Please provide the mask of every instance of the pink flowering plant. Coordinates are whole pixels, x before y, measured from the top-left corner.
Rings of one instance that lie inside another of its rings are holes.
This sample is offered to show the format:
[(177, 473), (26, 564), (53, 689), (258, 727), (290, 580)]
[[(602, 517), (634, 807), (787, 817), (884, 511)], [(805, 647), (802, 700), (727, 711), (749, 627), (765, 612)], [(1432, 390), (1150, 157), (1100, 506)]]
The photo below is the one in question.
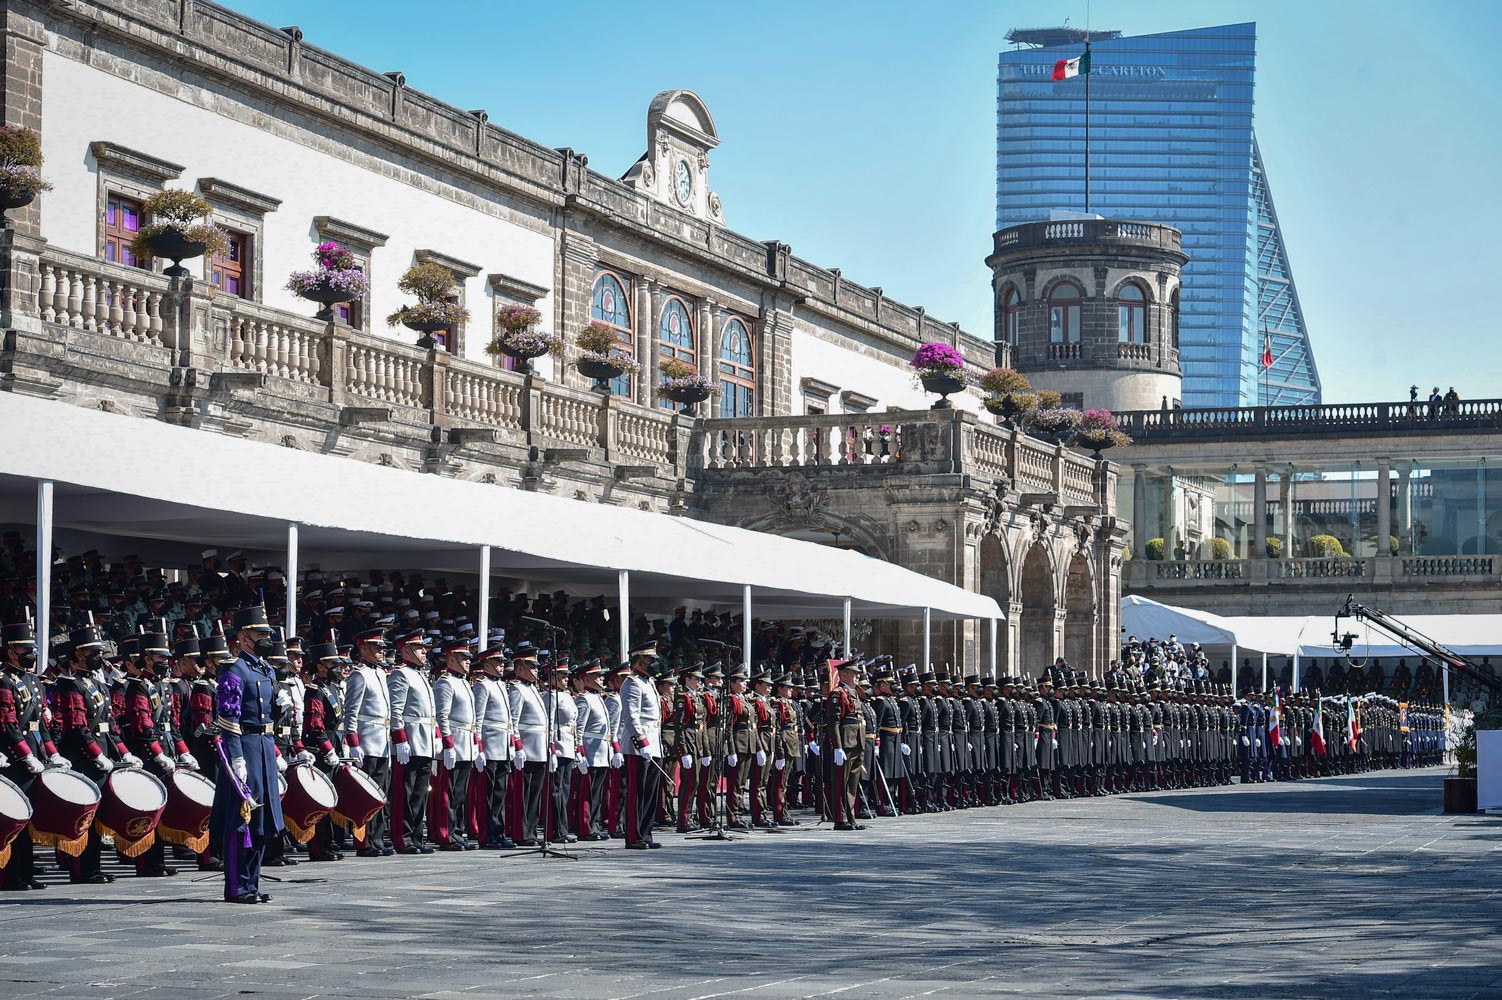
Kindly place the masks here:
[(1052, 435), (1072, 434), (1080, 425), (1083, 415), (1078, 409), (1059, 406), (1054, 406), (1033, 411), (1027, 418), (1026, 426), (1029, 431)]
[(579, 355), (574, 362), (576, 366), (581, 362), (598, 362), (616, 366), (624, 374), (637, 374), (640, 370), (640, 364), (630, 355), (619, 350), (620, 336), (615, 328), (600, 321), (592, 321), (576, 338), (576, 345), (579, 349)]
[(507, 304), (499, 308), (496, 314), (496, 332), (486, 349), (487, 353), (493, 356), (504, 354), (520, 358), (537, 357), (548, 354), (561, 358), (564, 352), (564, 341), (557, 335), (536, 329), (542, 318), (541, 312), (535, 308), (516, 304)]
[(341, 293), (341, 297), (333, 301), (354, 301), (362, 298), (369, 292), (369, 282), (352, 252), (336, 243), (330, 241), (318, 244), (312, 255), (317, 266), (312, 270), (291, 272), (286, 285), (287, 289), (304, 297), (316, 299), (323, 296), (325, 291)]
[(680, 391), (699, 390), (706, 391), (710, 397), (718, 397), (724, 391), (720, 385), (700, 374), (694, 366), (685, 361), (675, 358), (668, 358), (661, 362), (659, 368), (662, 379), (655, 392), (659, 398), (672, 398), (674, 393)]
[(1118, 421), (1108, 408), (1091, 408), (1081, 414), (1070, 443), (1096, 449), (1131, 444), (1133, 439), (1121, 429)]
[(938, 376), (948, 376), (965, 380), (965, 360), (956, 348), (948, 344), (935, 342), (921, 344), (912, 358), (911, 365), (919, 378)]

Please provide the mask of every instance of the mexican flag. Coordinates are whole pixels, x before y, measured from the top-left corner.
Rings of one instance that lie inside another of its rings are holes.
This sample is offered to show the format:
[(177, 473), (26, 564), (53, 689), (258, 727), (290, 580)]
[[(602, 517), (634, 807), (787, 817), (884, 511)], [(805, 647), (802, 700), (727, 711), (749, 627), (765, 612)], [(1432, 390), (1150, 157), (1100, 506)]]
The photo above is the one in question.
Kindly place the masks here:
[(1347, 727), (1346, 742), (1351, 751), (1355, 752), (1359, 743), (1360, 731), (1359, 712), (1356, 699), (1352, 698), (1347, 700)]
[(1269, 741), (1274, 748), (1282, 744), (1281, 721), (1281, 706), (1279, 693), (1275, 687), (1269, 725)]
[(1090, 70), (1090, 53), (1088, 49), (1082, 55), (1073, 59), (1059, 60), (1054, 65), (1052, 76), (1053, 81), (1060, 81), (1072, 78), (1082, 74), (1088, 74)]
[(1323, 700), (1317, 703), (1314, 724), (1310, 734), (1311, 744), (1316, 754), (1322, 755), (1326, 752), (1325, 745), (1323, 722)]

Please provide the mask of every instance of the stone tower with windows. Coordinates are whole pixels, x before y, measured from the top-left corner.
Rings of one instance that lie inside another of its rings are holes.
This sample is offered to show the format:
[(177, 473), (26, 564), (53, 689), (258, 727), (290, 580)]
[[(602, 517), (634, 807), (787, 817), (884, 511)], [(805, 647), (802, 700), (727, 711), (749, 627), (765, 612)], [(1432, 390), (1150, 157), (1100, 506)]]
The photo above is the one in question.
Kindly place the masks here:
[(1028, 376), (1035, 387), (1061, 392), (1065, 405), (1118, 411), (1178, 406), (1182, 376), (1179, 359), (1178, 320), (1181, 269), (1189, 258), (1182, 252), (1180, 230), (1163, 225), (1086, 217), (1025, 224), (998, 231), (987, 264), (992, 269), (998, 359)]

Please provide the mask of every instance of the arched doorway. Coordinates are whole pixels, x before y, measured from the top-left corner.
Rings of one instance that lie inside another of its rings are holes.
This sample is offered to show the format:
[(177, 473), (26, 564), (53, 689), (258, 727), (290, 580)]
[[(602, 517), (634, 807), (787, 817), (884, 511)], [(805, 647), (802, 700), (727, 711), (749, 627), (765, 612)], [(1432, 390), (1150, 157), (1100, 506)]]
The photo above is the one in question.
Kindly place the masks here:
[(1083, 671), (1089, 676), (1096, 676), (1096, 614), (1093, 570), (1086, 556), (1078, 553), (1072, 557), (1065, 585), (1065, 607), (1064, 654), (1073, 669)]
[[(1001, 538), (995, 534), (987, 534), (982, 538), (979, 548), (979, 574), (978, 583), (980, 593), (993, 598), (1004, 611), (1009, 605), (1012, 589), (1006, 550)], [(1010, 674), (1015, 662), (1013, 651), (1014, 643), (1008, 621), (999, 621), (997, 625), (997, 673)], [(982, 626), (982, 650), (988, 650), (986, 632), (990, 625), (985, 622)], [(988, 671), (990, 666), (989, 659), (983, 657), (981, 661)]]
[(1030, 548), (1024, 561), (1020, 581), (1020, 590), (1022, 610), (1020, 658), (1018, 662), (1019, 672), (1024, 676), (1038, 677), (1052, 663), (1056, 655), (1055, 612), (1057, 602), (1052, 563), (1046, 545), (1036, 544)]

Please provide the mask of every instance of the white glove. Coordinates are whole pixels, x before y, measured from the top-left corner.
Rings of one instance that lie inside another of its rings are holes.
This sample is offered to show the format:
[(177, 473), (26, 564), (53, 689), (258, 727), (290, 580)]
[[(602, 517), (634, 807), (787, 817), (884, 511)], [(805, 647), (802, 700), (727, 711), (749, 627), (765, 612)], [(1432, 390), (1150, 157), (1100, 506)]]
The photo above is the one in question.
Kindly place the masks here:
[(33, 754), (28, 754), (23, 760), (28, 771), (33, 774), (41, 774), (45, 769), (45, 765), (37, 755)]
[(548, 769), (549, 773), (553, 773), (557, 771), (559, 757), (555, 756), (551, 756), (548, 762)]
[(841, 766), (845, 764), (846, 760), (846, 755), (842, 748), (836, 748), (834, 752), (834, 762), (836, 766)]
[(9, 767), (10, 763), (9, 757), (2, 753), (0, 753), (0, 770), (2, 770)]
[(819, 756), (821, 751), (819, 745), (816, 741), (810, 741), (808, 745), (810, 753), (815, 756)]
[(336, 766), (339, 762), (340, 758), (337, 750), (331, 747), (323, 756), (324, 763), (330, 767)]
[(1258, 737), (1255, 741), (1255, 746), (1260, 749), (1262, 745), (1262, 740)]
[(293, 762), (300, 764), (310, 764), (314, 763), (315, 758), (312, 752), (304, 749), (293, 756)]
[(1251, 740), (1245, 736), (1240, 737), (1240, 741), (1243, 746), (1251, 746)]
[(905, 743), (899, 744), (899, 750), (902, 756), (911, 756), (911, 747)]
[(398, 762), (404, 765), (410, 762), (412, 755), (411, 745), (405, 742), (400, 742), (395, 745), (395, 755)]
[(733, 753), (727, 754), (726, 761), (727, 765), (731, 767), (737, 767), (739, 759), (737, 754)]
[(457, 751), (453, 748), (447, 748), (442, 751), (442, 764), (445, 769), (452, 770), (455, 766), (457, 762)]
[(356, 744), (349, 747), (347, 751), (349, 758), (358, 766), (362, 764), (366, 755), (361, 745)]
[(587, 759), (583, 757), (579, 757), (575, 759), (575, 769), (581, 774), (587, 773), (589, 766)]
[(786, 759), (779, 758), (779, 759), (774, 760), (774, 766), (776, 770), (783, 770), (786, 764)]
[(699, 765), (707, 767), (712, 764), (712, 756), (706, 756), (699, 758)]
[(624, 757), (618, 750), (611, 753), (610, 762), (610, 767), (614, 769), (618, 769), (624, 765)]
[(284, 774), (287, 770), (289, 766), (287, 759), (279, 755), (276, 758), (276, 765), (278, 774)]
[(693, 755), (685, 754), (680, 759), (681, 766), (686, 769), (692, 769), (694, 762)]
[(514, 767), (521, 768), (526, 764), (527, 758), (524, 750), (518, 748), (514, 753), (513, 761)]
[(200, 766), (195, 756), (191, 752), (186, 752), (177, 756), (177, 762), (179, 766), (194, 770), (198, 770)]
[(1052, 749), (1056, 751), (1058, 750), (1060, 745), (1057, 740), (1052, 740)]
[(967, 743), (966, 748), (967, 752), (973, 752), (974, 748), (972, 744)]
[(123, 755), (120, 762), (123, 766), (136, 768), (143, 767), (143, 763), (141, 759), (132, 753), (128, 752)]
[(95, 765), (99, 768), (102, 773), (109, 774), (114, 768), (114, 761), (107, 756), (102, 754), (94, 759)]
[(168, 774), (175, 772), (177, 766), (173, 759), (169, 757), (164, 753), (154, 755), (153, 762)]
[(57, 753), (52, 753), (47, 762), (49, 766), (66, 770), (71, 770), (72, 766), (68, 759)]
[(760, 767), (765, 765), (767, 761), (767, 756), (764, 750), (757, 750), (755, 757), (756, 764)]
[(485, 754), (482, 750), (477, 752), (473, 767), (477, 770), (484, 770), (487, 765), (487, 759)]
[(232, 759), (231, 764), (234, 773), (241, 783), (248, 783), (248, 770), (246, 760), (240, 756)]

